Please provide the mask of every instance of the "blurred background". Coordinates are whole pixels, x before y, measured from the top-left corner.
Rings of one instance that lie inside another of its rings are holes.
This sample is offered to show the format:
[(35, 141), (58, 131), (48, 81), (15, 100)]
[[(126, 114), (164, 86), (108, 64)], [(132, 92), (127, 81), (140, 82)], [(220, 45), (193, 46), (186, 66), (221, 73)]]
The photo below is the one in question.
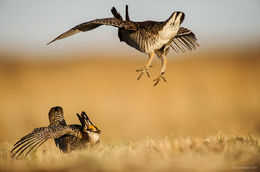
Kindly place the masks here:
[[(102, 139), (107, 140), (122, 139), (137, 139), (151, 137), (164, 137), (168, 135), (190, 135), (207, 136), (213, 133), (221, 132), (233, 134), (242, 133), (260, 134), (260, 31), (260, 4), (258, 0), (233, 0), (225, 1), (213, 0), (157, 1), (108, 1), (104, 0), (98, 1), (53, 1), (49, 0), (41, 1), (26, 0), (22, 1), (6, 0), (0, 0), (0, 93), (0, 142), (13, 142), (37, 127), (48, 125), (48, 112), (51, 107), (58, 105), (63, 107), (67, 123), (79, 123), (75, 114), (85, 110), (93, 123), (100, 127), (102, 131)], [(125, 4), (129, 5), (130, 18), (135, 21), (153, 20), (160, 21), (165, 20), (176, 10), (185, 12), (186, 17), (182, 26), (189, 28), (195, 33), (201, 46), (196, 51), (177, 54), (172, 51), (167, 55), (168, 62), (165, 76), (168, 83), (160, 83), (157, 87), (153, 87), (152, 79), (158, 75), (160, 68), (160, 61), (156, 58), (153, 63), (154, 67), (150, 69), (151, 79), (143, 76), (140, 81), (135, 80), (138, 75), (135, 70), (142, 67), (147, 60), (147, 56), (119, 41), (116, 28), (103, 26), (86, 33), (80, 33), (66, 39), (58, 41), (48, 46), (45, 45), (58, 35), (80, 23), (99, 18), (112, 17), (110, 10), (114, 5), (124, 17)]]

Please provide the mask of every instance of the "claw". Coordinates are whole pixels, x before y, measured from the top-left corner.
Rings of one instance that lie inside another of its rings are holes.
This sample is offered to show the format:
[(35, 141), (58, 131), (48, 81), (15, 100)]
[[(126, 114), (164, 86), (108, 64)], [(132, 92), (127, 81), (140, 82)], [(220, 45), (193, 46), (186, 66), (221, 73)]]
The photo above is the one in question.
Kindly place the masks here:
[(144, 73), (146, 73), (149, 78), (150, 78), (150, 75), (147, 68), (145, 67), (141, 69), (137, 69), (136, 72), (141, 72), (137, 79), (138, 80), (141, 78)]
[(149, 79), (150, 77), (150, 75), (148, 71), (146, 69), (146, 73), (148, 77)]
[(141, 72), (137, 79), (138, 80), (141, 78), (144, 72)]
[(155, 86), (159, 83), (160, 79), (158, 78), (152, 81), (156, 81), (153, 86)]
[(159, 85), (158, 84), (161, 80), (162, 79), (166, 84), (167, 82), (167, 81), (163, 75), (162, 77), (163, 74), (164, 73), (161, 74), (156, 78), (152, 81), (155, 81), (154, 85), (153, 86)]
[(164, 76), (161, 75), (160, 77), (162, 78), (165, 83), (167, 83), (167, 81)]

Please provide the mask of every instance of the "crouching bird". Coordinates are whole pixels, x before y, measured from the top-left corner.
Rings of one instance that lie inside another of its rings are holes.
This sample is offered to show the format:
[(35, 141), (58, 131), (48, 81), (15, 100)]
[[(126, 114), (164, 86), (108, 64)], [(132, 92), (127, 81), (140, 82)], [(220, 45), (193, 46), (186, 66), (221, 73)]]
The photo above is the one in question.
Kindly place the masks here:
[(23, 137), (18, 141), (14, 145), (12, 151), (11, 149), (11, 154), (12, 158), (19, 158), (23, 154), (28, 155), (33, 149), (37, 150), (43, 143), (50, 139), (54, 139), (57, 147), (61, 150), (66, 153), (75, 150), (87, 148), (88, 144), (93, 145), (99, 143), (99, 135), (102, 131), (90, 121), (86, 113), (82, 111), (81, 115), (77, 114), (81, 125), (75, 124), (67, 125), (65, 120), (63, 111), (62, 107), (57, 106), (50, 109), (49, 114), (49, 119), (50, 125), (46, 127), (35, 128), (31, 133)]
[(125, 21), (113, 6), (111, 10), (114, 17), (112, 18), (107, 18), (97, 19), (87, 22), (78, 25), (69, 30), (62, 34), (47, 44), (47, 45), (57, 40), (65, 38), (79, 32), (83, 32), (91, 30), (96, 28), (102, 25), (106, 25), (113, 26), (118, 28), (118, 35), (119, 39), (127, 44), (132, 47), (148, 55), (150, 60), (142, 68), (135, 71), (140, 73), (137, 79), (138, 81), (145, 72), (150, 79), (150, 76), (148, 70), (155, 55), (156, 54), (161, 61), (162, 64), (160, 73), (154, 80), (154, 87), (162, 80), (166, 82), (164, 75), (165, 70), (167, 61), (166, 56), (168, 53), (171, 46), (176, 53), (180, 51), (185, 52), (185, 48), (190, 51), (199, 47), (197, 40), (193, 32), (186, 28), (180, 26), (184, 20), (185, 14), (179, 11), (173, 12), (171, 16), (165, 21), (149, 21), (137, 22), (131, 21), (128, 12), (128, 7), (126, 4), (126, 14)]

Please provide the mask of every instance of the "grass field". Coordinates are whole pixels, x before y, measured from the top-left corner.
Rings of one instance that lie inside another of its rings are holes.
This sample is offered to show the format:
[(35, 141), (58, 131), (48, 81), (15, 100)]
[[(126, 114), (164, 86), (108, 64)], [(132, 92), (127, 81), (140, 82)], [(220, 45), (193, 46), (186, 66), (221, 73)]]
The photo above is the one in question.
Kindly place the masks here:
[(4, 171), (86, 171), (233, 171), (253, 170), (255, 171), (259, 170), (260, 139), (252, 136), (237, 136), (233, 137), (221, 135), (216, 135), (208, 138), (190, 137), (178, 137), (172, 136), (157, 140), (149, 139), (136, 141), (122, 140), (108, 143), (104, 142), (99, 145), (83, 151), (73, 152), (69, 154), (63, 154), (57, 150), (53, 142), (49, 142), (36, 152), (24, 159), (20, 160), (12, 160), (9, 156), (9, 152), (11, 145), (6, 144), (1, 146), (1, 170)]
[[(165, 76), (168, 82), (153, 87), (152, 79), (159, 73), (160, 64), (157, 58), (151, 71), (152, 80), (145, 76), (136, 82), (137, 75), (134, 70), (142, 67), (146, 60), (143, 55), (137, 54), (133, 58), (126, 54), (103, 55), (99, 54), (74, 55), (74, 58), (50, 60), (18, 60), (20, 55), (2, 53), (0, 63), (0, 171), (246, 171), (259, 171), (260, 149), (260, 51), (256, 49), (249, 50), (210, 51), (174, 56), (173, 52), (168, 55), (168, 63)], [(83, 151), (62, 154), (55, 146), (53, 141), (49, 141), (36, 152), (21, 160), (11, 160), (9, 151), (17, 140), (37, 127), (48, 125), (48, 112), (51, 107), (58, 105), (63, 106), (67, 123), (79, 123), (75, 114), (85, 110), (94, 124), (102, 129), (101, 144)]]

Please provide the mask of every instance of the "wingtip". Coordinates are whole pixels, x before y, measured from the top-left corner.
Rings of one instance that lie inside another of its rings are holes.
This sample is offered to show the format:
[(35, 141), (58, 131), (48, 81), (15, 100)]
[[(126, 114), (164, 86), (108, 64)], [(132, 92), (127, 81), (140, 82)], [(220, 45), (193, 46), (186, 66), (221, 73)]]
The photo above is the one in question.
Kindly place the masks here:
[(48, 43), (45, 45), (48, 45), (54, 42), (56, 40), (53, 40)]

